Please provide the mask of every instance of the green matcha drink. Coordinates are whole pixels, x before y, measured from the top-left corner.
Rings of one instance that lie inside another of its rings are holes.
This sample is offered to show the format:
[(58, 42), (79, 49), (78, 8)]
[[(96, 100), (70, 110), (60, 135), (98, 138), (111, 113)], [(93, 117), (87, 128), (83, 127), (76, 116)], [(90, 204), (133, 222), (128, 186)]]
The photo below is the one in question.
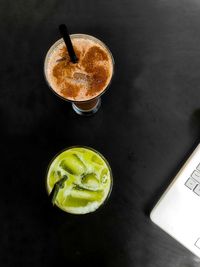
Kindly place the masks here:
[(49, 195), (55, 187), (60, 183), (63, 186), (60, 186), (55, 198), (55, 204), (64, 211), (75, 214), (86, 214), (94, 211), (100, 207), (108, 197), (112, 186), (112, 175), (110, 167), (106, 160), (99, 152), (87, 147), (70, 147), (58, 154), (51, 162), (47, 172), (46, 183), (47, 191)]

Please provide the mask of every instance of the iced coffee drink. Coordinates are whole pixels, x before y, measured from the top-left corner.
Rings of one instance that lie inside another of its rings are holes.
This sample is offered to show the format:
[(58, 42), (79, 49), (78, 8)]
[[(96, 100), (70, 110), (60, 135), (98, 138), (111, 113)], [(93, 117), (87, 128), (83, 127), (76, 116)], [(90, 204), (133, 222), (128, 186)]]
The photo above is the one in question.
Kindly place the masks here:
[(47, 54), (45, 61), (45, 76), (48, 83), (55, 93), (62, 98), (71, 102), (75, 111), (80, 114), (90, 114), (96, 112), (100, 105), (100, 96), (104, 93), (110, 82), (113, 74), (113, 67), (114, 63), (111, 52), (109, 50), (101, 41), (91, 36), (82, 34), (75, 34), (70, 36), (71, 38), (74, 50), (78, 59), (77, 63), (71, 63), (69, 55), (63, 39), (58, 40), (50, 49)]

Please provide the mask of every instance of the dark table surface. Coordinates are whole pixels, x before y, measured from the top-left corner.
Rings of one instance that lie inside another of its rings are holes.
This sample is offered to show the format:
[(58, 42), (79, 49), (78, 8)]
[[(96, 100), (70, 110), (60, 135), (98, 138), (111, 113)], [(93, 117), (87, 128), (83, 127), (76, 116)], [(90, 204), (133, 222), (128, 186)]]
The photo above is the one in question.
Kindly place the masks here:
[[(156, 201), (198, 142), (200, 131), (200, 4), (198, 0), (149, 0), (114, 0), (88, 1), (74, 0), (67, 1), (59, 0), (4, 1), (0, 0), (0, 41), (1, 45), (0, 114), (1, 121), (0, 136), (1, 161), (0, 242), (0, 266), (61, 266), (148, 267), (183, 267), (200, 266), (200, 261), (188, 251), (152, 223), (149, 218), (149, 213)], [(85, 118), (77, 115), (72, 111), (70, 104), (58, 98), (48, 89), (43, 76), (43, 63), (45, 54), (54, 41), (60, 37), (57, 28), (60, 23), (67, 23), (71, 33), (87, 33), (102, 39), (110, 48), (113, 53), (116, 64), (115, 76), (110, 88), (102, 98), (102, 109), (94, 116)], [(100, 151), (110, 162), (114, 176), (114, 186), (110, 199), (104, 207), (96, 213), (83, 216), (72, 216), (51, 207), (45, 191), (44, 177), (47, 166), (52, 157), (63, 148), (78, 144), (90, 146)]]

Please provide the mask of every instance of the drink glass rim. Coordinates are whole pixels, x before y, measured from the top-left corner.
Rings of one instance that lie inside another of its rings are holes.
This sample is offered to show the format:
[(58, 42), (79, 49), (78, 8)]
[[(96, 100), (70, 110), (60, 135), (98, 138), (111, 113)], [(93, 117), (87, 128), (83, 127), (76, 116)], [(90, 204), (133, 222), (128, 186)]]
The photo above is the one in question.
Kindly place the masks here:
[(68, 102), (75, 103), (85, 103), (96, 99), (97, 98), (101, 97), (107, 90), (109, 88), (113, 78), (114, 73), (114, 69), (115, 63), (113, 56), (110, 50), (106, 44), (104, 42), (97, 38), (91, 35), (85, 34), (77, 33), (75, 34), (70, 34), (70, 36), (73, 40), (73, 38), (85, 37), (89, 39), (91, 39), (95, 41), (105, 48), (108, 52), (110, 56), (112, 63), (112, 74), (110, 80), (108, 84), (102, 92), (98, 95), (90, 99), (86, 100), (74, 100), (68, 99), (58, 94), (51, 86), (47, 78), (46, 72), (48, 59), (50, 55), (54, 48), (60, 44), (60, 43), (64, 42), (63, 38), (58, 39), (48, 50), (45, 56), (43, 70), (44, 76), (47, 84), (50, 89), (55, 95), (64, 100)]
[(93, 148), (89, 147), (90, 146), (78, 145), (73, 145), (75, 146), (70, 146), (63, 149), (54, 156), (49, 163), (46, 171), (45, 178), (45, 187), (48, 197), (49, 195), (47, 181), (49, 170), (54, 160), (62, 153), (68, 150), (75, 148), (84, 148), (92, 151), (99, 155), (105, 162), (108, 169), (110, 173), (110, 186), (109, 191), (105, 199), (100, 205), (97, 209), (91, 212), (83, 213), (75, 213), (67, 211), (62, 208), (56, 204), (55, 203), (56, 208), (57, 208), (67, 213), (75, 215), (86, 215), (92, 213), (94, 213), (100, 209), (105, 205), (109, 198), (111, 194), (113, 186), (113, 175), (112, 170), (110, 166), (110, 165), (105, 157), (98, 151)]

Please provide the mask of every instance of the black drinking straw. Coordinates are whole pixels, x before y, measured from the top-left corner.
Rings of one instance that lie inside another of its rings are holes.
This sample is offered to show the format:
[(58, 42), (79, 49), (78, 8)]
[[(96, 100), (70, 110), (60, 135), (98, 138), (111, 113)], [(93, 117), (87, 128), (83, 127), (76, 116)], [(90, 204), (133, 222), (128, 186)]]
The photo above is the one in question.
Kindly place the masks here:
[(64, 188), (64, 184), (67, 179), (68, 179), (67, 175), (64, 175), (62, 178), (55, 183), (53, 188), (49, 196), (53, 205), (55, 204), (56, 198), (58, 193), (60, 189)]
[(59, 29), (60, 33), (63, 38), (67, 48), (70, 58), (72, 63), (77, 63), (78, 61), (78, 59), (74, 51), (72, 43), (69, 35), (68, 30), (65, 24), (61, 24), (59, 27)]

